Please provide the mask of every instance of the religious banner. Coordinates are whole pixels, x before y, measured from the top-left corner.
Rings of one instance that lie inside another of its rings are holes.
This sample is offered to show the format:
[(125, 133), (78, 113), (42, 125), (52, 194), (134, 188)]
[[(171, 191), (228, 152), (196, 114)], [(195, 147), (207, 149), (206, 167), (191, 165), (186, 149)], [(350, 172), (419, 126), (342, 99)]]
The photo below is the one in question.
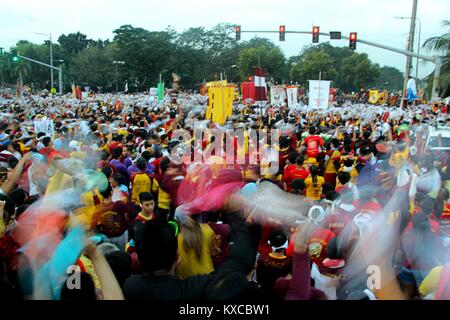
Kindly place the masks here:
[(252, 78), (254, 78), (255, 90), (255, 101), (259, 102), (266, 101), (267, 101), (267, 95), (266, 90), (267, 90), (265, 77), (266, 73), (263, 69), (259, 68), (255, 68), (254, 71), (255, 76)]
[(298, 102), (298, 87), (296, 86), (288, 86), (286, 87), (287, 101), (288, 107), (291, 108), (295, 107)]
[(387, 90), (385, 90), (379, 94), (378, 100), (378, 104), (381, 105), (382, 105), (388, 102), (389, 98), (389, 95)]
[(232, 116), (232, 108), (234, 97), (234, 85), (228, 85), (226, 86), (213, 86), (208, 88), (208, 104), (206, 112), (206, 119), (211, 119), (211, 121), (220, 125), (224, 125), (228, 117)]
[(309, 108), (328, 108), (329, 104), (329, 97), (331, 81), (321, 80), (309, 80)]
[(253, 82), (243, 82), (242, 84), (241, 82), (242, 100), (244, 102), (248, 99), (255, 101), (255, 83)]
[(371, 104), (377, 104), (379, 97), (379, 91), (377, 90), (369, 90), (369, 97), (368, 102)]
[(270, 88), (271, 104), (274, 105), (281, 105), (286, 99), (286, 90), (284, 86), (282, 85), (275, 85), (277, 86), (273, 86)]

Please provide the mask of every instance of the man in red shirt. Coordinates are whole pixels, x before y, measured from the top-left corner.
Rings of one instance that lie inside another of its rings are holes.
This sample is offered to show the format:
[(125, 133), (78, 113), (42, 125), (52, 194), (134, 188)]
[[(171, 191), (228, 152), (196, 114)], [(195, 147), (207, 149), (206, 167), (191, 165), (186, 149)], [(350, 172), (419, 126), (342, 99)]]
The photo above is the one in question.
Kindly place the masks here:
[(294, 180), (299, 179), (305, 180), (308, 177), (309, 173), (309, 169), (308, 169), (303, 166), (304, 162), (304, 156), (300, 155), (296, 157), (296, 163), (294, 166), (290, 165), (286, 167), (283, 176), (283, 180), (285, 184), (286, 188), (285, 186), (286, 191), (290, 192), (292, 189), (291, 185)]
[(324, 146), (324, 142), (321, 136), (315, 135), (316, 129), (315, 131), (315, 127), (311, 127), (309, 130), (309, 134), (310, 134), (306, 139), (305, 137), (304, 143), (306, 146), (306, 153), (309, 158), (316, 158), (319, 154), (319, 147), (323, 147)]

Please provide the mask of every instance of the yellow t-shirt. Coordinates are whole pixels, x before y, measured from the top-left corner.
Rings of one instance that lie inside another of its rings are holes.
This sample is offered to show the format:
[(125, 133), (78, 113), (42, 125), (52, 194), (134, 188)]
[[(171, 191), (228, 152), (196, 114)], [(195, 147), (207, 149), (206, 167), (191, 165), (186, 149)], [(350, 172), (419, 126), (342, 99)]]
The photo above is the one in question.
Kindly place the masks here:
[(340, 153), (338, 150), (334, 150), (331, 156), (326, 165), (325, 172), (326, 173), (336, 173), (336, 170), (334, 164), (333, 158), (340, 157), (341, 154)]
[(389, 160), (389, 165), (395, 168), (395, 176), (397, 176), (400, 169), (403, 164), (407, 161), (409, 153), (409, 147), (407, 146), (403, 152), (397, 152), (393, 154)]
[(210, 248), (212, 240), (214, 235), (214, 231), (206, 224), (200, 224), (201, 229), (203, 238), (202, 243), (202, 253), (200, 261), (193, 250), (185, 251), (183, 244), (183, 240), (181, 232), (178, 235), (178, 245), (180, 261), (180, 265), (177, 271), (177, 275), (180, 279), (184, 279), (191, 276), (208, 274), (214, 271), (214, 268), (211, 256)]
[(321, 176), (317, 176), (317, 186), (315, 187), (313, 183), (312, 177), (310, 176), (305, 180), (306, 196), (307, 197), (314, 201), (319, 200), (320, 200), (322, 192), (322, 187), (325, 182), (325, 178)]
[(169, 194), (165, 192), (165, 191), (161, 189), (157, 180), (158, 179), (153, 179), (152, 192), (157, 193), (158, 193), (158, 204), (157, 202), (158, 207), (162, 209), (169, 210), (171, 201)]

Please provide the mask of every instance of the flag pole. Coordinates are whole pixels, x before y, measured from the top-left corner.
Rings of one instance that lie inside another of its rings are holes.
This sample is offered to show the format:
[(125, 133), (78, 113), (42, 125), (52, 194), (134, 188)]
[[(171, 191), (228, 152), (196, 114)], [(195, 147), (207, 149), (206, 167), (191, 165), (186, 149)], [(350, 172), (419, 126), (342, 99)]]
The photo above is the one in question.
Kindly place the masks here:
[(320, 97), (321, 81), (321, 71), (319, 71), (319, 83), (318, 94), (317, 105), (318, 110), (320, 106)]
[[(263, 115), (261, 101), (258, 101), (258, 103), (260, 110), (261, 115), (261, 119), (263, 119)], [(260, 54), (258, 51), (258, 67), (261, 71), (260, 58)], [(261, 79), (260, 75), (258, 78), (260, 79), (257, 81), (261, 81), (260, 77)], [(261, 83), (258, 84), (261, 85)]]

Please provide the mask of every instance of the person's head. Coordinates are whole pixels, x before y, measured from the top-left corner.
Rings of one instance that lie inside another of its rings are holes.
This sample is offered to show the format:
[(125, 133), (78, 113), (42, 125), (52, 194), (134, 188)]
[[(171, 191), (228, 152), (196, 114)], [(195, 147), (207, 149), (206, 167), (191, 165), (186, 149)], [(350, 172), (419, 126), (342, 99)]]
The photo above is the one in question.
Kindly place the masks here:
[(104, 199), (108, 199), (112, 197), (112, 189), (110, 185), (109, 183), (105, 189), (100, 191), (100, 193)]
[(18, 143), (16, 142), (12, 142), (8, 144), (7, 150), (12, 153), (19, 152), (20, 152), (20, 147)]
[(363, 132), (363, 136), (365, 140), (368, 140), (370, 138), (371, 134), (372, 133), (368, 130), (367, 130)]
[(309, 133), (310, 135), (314, 135), (316, 132), (316, 128), (313, 126), (312, 125), (309, 129)]
[(155, 204), (154, 199), (151, 193), (149, 192), (143, 192), (139, 194), (140, 205), (142, 210), (145, 214), (152, 214), (154, 210)]
[(124, 176), (120, 173), (114, 173), (109, 179), (110, 183), (113, 188), (122, 185), (126, 185), (126, 180)]
[(118, 159), (121, 157), (123, 152), (121, 147), (117, 147), (112, 150), (112, 158), (117, 160)]
[(337, 149), (338, 148), (340, 144), (338, 139), (334, 138), (333, 138), (330, 143), (330, 147), (334, 149)]
[(126, 146), (123, 148), (123, 152), (122, 154), (124, 158), (131, 157), (132, 153), (132, 147), (130, 146)]
[(18, 159), (16, 157), (12, 156), (10, 157), (8, 157), (8, 165), (10, 169), (14, 169), (17, 165), (18, 163)]
[(203, 235), (202, 230), (198, 222), (191, 217), (186, 217), (180, 227), (180, 230), (183, 240), (182, 244), (185, 252), (193, 252), (198, 260), (201, 260), (203, 254), (202, 249)]
[(156, 271), (162, 271), (169, 272), (174, 271), (178, 257), (178, 244), (176, 230), (173, 225), (165, 221), (159, 220), (151, 220), (145, 223), (144, 227), (135, 234), (135, 240), (137, 253), (143, 272), (152, 273)]
[[(61, 290), (60, 299), (64, 301), (92, 301), (97, 300), (95, 285), (93, 280), (88, 273), (84, 272), (75, 271), (75, 273), (69, 276), (66, 281), (65, 281)], [(70, 285), (72, 281), (70, 280), (75, 277), (79, 279), (79, 286), (74, 286)]]
[(136, 161), (136, 166), (139, 170), (144, 171), (146, 169), (147, 165), (147, 160), (145, 158), (141, 157)]
[(291, 184), (292, 192), (292, 193), (297, 194), (301, 194), (304, 192), (305, 188), (305, 183), (303, 179), (294, 179)]
[(305, 158), (303, 155), (298, 155), (296, 158), (296, 159), (295, 163), (299, 166), (302, 166), (304, 164)]
[(50, 147), (51, 145), (51, 137), (44, 137), (42, 140), (42, 145), (43, 143), (44, 147)]
[(273, 248), (271, 249), (275, 252), (281, 252), (287, 247), (287, 243), (288, 239), (285, 233), (280, 229), (276, 229), (270, 233), (268, 240), (268, 244)]
[(372, 159), (372, 155), (373, 155), (372, 151), (370, 147), (364, 147), (360, 149), (361, 158), (365, 161), (370, 161)]
[(171, 162), (169, 158), (167, 157), (163, 157), (165, 158), (161, 159), (160, 164), (160, 168), (162, 172), (166, 172), (167, 170), (170, 166)]
[(158, 136), (155, 134), (149, 134), (147, 137), (147, 142), (153, 145), (153, 144), (157, 144), (158, 142)]
[(313, 164), (310, 168), (311, 177), (312, 176), (314, 177), (318, 175), (319, 171), (319, 170), (318, 166), (314, 165)]
[(431, 198), (427, 196), (421, 202), (420, 200), (419, 206), (420, 212), (428, 216), (432, 214), (434, 209), (434, 200)]
[(342, 185), (346, 185), (350, 180), (350, 174), (346, 172), (340, 172), (337, 174), (337, 178), (340, 184)]
[(117, 251), (113, 251), (105, 254), (105, 258), (112, 270), (116, 279), (122, 288), (127, 278), (131, 276), (132, 270), (132, 260), (128, 253), (119, 250)]
[(103, 167), (101, 170), (103, 174), (104, 174), (107, 179), (109, 179), (113, 174), (114, 173), (112, 167), (108, 165), (108, 166)]
[(295, 151), (291, 151), (290, 153), (289, 151), (288, 157), (289, 163), (294, 164), (296, 163), (297, 153)]

